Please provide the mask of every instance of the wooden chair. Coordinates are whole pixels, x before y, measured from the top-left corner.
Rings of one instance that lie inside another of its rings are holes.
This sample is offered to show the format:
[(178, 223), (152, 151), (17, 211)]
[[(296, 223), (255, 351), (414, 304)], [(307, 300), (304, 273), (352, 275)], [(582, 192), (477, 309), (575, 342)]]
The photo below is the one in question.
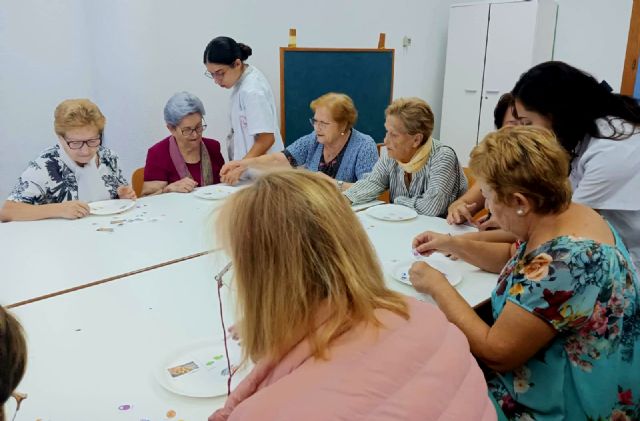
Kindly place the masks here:
[(144, 167), (143, 167), (136, 169), (133, 173), (131, 179), (132, 186), (135, 192), (138, 197), (141, 197), (143, 187), (144, 179)]
[[(389, 190), (387, 190), (381, 194), (378, 198), (378, 200), (380, 200), (386, 203), (390, 203), (390, 195)], [(378, 142), (377, 147), (378, 153), (379, 157), (380, 157), (382, 153), (387, 153), (385, 152), (387, 151), (383, 152), (382, 148), (384, 148), (384, 144)]]
[(472, 174), (471, 170), (467, 167), (463, 167), (463, 171), (466, 178), (467, 178), (468, 184), (468, 189), (470, 189), (475, 183), (475, 179)]

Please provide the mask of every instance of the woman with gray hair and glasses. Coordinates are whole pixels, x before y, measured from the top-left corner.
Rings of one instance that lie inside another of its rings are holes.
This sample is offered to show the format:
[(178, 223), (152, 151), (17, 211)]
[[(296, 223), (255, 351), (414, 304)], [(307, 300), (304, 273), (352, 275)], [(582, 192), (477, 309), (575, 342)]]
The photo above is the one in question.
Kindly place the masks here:
[(205, 109), (200, 99), (194, 95), (187, 92), (178, 92), (171, 97), (164, 108), (164, 116), (167, 128), (171, 134), (157, 143), (148, 150), (144, 172), (143, 196), (169, 192), (190, 192), (197, 186), (203, 186), (220, 183), (219, 173), (225, 161), (220, 152), (220, 145), (218, 141), (202, 137), (202, 133), (207, 127), (203, 118), (205, 114)]

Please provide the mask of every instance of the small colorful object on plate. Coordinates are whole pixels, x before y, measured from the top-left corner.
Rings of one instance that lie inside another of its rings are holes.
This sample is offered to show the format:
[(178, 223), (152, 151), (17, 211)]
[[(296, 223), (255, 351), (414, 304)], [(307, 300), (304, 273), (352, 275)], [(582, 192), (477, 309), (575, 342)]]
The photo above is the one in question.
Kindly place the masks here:
[[(194, 397), (213, 397), (223, 395), (227, 393), (228, 374), (222, 374), (227, 365), (223, 340), (215, 341), (205, 340), (183, 346), (170, 354), (159, 363), (154, 370), (154, 375), (159, 384), (168, 390), (179, 395)], [(229, 341), (228, 346), (232, 367), (241, 361), (241, 350), (236, 341)]]

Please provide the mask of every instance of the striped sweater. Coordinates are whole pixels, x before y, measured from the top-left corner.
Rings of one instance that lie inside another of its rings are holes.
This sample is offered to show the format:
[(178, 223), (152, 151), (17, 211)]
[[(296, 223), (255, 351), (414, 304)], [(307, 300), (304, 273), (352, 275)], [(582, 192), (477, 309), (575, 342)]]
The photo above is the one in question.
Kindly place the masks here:
[(354, 204), (364, 203), (374, 200), (387, 189), (390, 191), (390, 198), (391, 202), (415, 209), (419, 214), (430, 216), (445, 216), (449, 205), (464, 193), (467, 188), (467, 182), (454, 150), (434, 138), (432, 150), (426, 165), (413, 175), (409, 188), (405, 186), (404, 177), (405, 173), (395, 160), (387, 156), (381, 156), (370, 174), (365, 178), (357, 182), (343, 194)]

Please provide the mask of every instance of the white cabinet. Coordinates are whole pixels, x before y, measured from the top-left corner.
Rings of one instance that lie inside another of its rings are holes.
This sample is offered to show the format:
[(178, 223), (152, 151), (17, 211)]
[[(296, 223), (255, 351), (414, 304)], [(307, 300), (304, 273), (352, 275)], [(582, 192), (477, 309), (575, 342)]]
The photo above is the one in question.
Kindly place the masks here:
[(500, 96), (512, 89), (520, 75), (535, 64), (552, 59), (557, 4), (552, 0), (514, 1), (459, 4), (451, 6), (450, 13), (441, 123), (440, 138), (455, 149), (461, 162), (466, 166), (472, 148), (489, 132), (494, 130), (493, 110)]

